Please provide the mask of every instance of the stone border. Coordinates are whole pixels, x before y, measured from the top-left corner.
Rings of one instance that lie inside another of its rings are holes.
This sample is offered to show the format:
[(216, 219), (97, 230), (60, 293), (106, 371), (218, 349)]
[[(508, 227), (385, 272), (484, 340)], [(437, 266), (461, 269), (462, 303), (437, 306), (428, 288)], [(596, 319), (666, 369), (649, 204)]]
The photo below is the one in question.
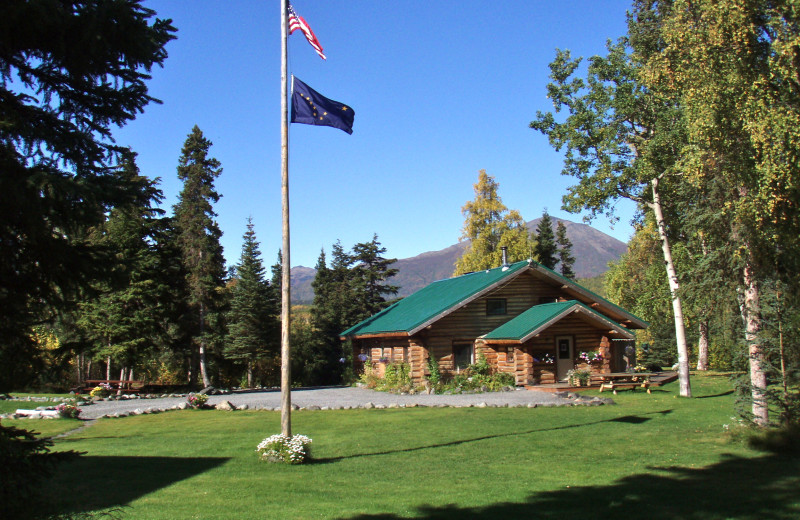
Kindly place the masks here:
[[(342, 406), (322, 406), (314, 405), (303, 407), (292, 405), (292, 410), (300, 411), (371, 409), (436, 408), (534, 408), (568, 406), (597, 406), (615, 404), (611, 398), (591, 397), (572, 392), (560, 392), (553, 395), (571, 401), (567, 403), (533, 403), (499, 404), (482, 402), (459, 405), (406, 403), (376, 404), (369, 402), (355, 406), (346, 405)], [(177, 410), (183, 410), (192, 408), (186, 402), (182, 402), (166, 408), (151, 407), (104, 414), (90, 420), (101, 418), (119, 418), (138, 415), (154, 414)], [(205, 405), (204, 409), (212, 409), (232, 411), (243, 410), (274, 411), (280, 411), (281, 407), (259, 406), (251, 406), (244, 404), (237, 406), (228, 401), (223, 400), (215, 405)], [(27, 415), (16, 413), (0, 415), (0, 419), (43, 418), (53, 418), (37, 412), (55, 409), (52, 407), (39, 407), (34, 413)], [(171, 397), (181, 397), (176, 394)]]

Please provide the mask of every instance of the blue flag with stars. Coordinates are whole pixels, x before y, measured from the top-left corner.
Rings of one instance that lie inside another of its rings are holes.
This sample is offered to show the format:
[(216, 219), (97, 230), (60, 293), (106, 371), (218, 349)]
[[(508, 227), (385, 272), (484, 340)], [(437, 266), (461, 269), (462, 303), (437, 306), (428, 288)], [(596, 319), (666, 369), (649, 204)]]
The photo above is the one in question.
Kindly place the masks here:
[(339, 102), (326, 98), (295, 77), (293, 77), (292, 100), (290, 122), (295, 123), (323, 126), (329, 126), (340, 129), (351, 135), (354, 119), (354, 112), (352, 108)]

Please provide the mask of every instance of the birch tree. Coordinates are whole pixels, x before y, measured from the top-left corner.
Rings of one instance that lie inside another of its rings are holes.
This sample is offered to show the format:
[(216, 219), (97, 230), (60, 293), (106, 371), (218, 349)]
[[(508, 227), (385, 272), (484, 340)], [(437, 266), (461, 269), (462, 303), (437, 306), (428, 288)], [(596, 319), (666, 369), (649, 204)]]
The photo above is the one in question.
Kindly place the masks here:
[(556, 114), (566, 110), (566, 119), (558, 122), (553, 113), (538, 112), (530, 127), (548, 136), (551, 145), (557, 150), (566, 149), (563, 174), (578, 179), (563, 198), (564, 209), (576, 213), (588, 210), (590, 219), (602, 214), (614, 219), (615, 203), (622, 198), (631, 200), (653, 212), (661, 245), (671, 297), (679, 364), (680, 395), (691, 398), (688, 350), (678, 277), (673, 260), (662, 194), (666, 184), (678, 173), (675, 168), (675, 151), (682, 140), (679, 109), (668, 100), (655, 98), (638, 81), (638, 66), (631, 60), (628, 38), (623, 38), (608, 47), (608, 55), (590, 57), (586, 81), (577, 76), (581, 58), (573, 59), (569, 51), (559, 51), (550, 66), (553, 82), (548, 85), (548, 97), (553, 101)]
[(682, 168), (690, 182), (699, 188), (715, 183), (725, 187), (724, 196), (714, 207), (724, 224), (715, 238), (721, 241), (720, 248), (728, 254), (727, 262), (737, 273), (741, 311), (749, 354), (753, 422), (763, 426), (769, 425), (767, 359), (763, 338), (762, 284), (774, 274), (776, 258), (796, 240), (800, 227), (800, 81), (797, 65), (800, 49), (800, 18), (795, 1), (745, 2), (734, 0), (697, 0), (668, 2), (642, 2), (644, 7), (665, 13), (659, 32), (663, 47), (661, 52), (647, 56), (643, 68), (643, 78), (651, 88), (666, 96), (677, 99), (684, 108), (684, 118), (688, 141), (681, 150)]

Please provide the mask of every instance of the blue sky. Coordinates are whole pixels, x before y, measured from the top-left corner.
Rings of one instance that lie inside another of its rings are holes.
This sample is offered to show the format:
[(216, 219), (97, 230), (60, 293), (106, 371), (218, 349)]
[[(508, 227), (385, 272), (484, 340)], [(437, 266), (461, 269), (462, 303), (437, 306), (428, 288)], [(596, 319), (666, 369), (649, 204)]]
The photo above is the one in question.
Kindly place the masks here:
[[(292, 124), (290, 134), (291, 264), (313, 267), (323, 247), (327, 253), (338, 238), (346, 249), (377, 234), (389, 257), (404, 258), (449, 246), (458, 240), (463, 220), (460, 207), (471, 198), (480, 168), (497, 179), (504, 204), (529, 220), (539, 217), (546, 207), (551, 215), (579, 222), (582, 217), (561, 211), (561, 199), (572, 179), (561, 175), (562, 155), (552, 150), (544, 136), (527, 127), (537, 112), (553, 109), (545, 94), (550, 64), (557, 48), (570, 49), (576, 57), (604, 53), (606, 40), (623, 36), (629, 1), (449, 0), (295, 0), (293, 7), (311, 25), (329, 59), (322, 61), (298, 30), (289, 39), (289, 71), (325, 96), (352, 106), (356, 115), (352, 136), (334, 128)], [(140, 172), (160, 179), (169, 213), (182, 187), (175, 170), (183, 143), (195, 123), (213, 143), (211, 154), (222, 162), (223, 171), (215, 186), (223, 198), (215, 205), (228, 264), (238, 262), (247, 216), (252, 216), (266, 265), (274, 263), (281, 244), (280, 151), (280, 1), (208, 0), (157, 0), (144, 2), (162, 18), (172, 18), (179, 38), (167, 45), (169, 56), (163, 69), (154, 69), (149, 92), (163, 101), (114, 134), (119, 143), (138, 151)], [(631, 235), (632, 204), (619, 204), (620, 221), (612, 229), (604, 218), (591, 225), (626, 242)]]

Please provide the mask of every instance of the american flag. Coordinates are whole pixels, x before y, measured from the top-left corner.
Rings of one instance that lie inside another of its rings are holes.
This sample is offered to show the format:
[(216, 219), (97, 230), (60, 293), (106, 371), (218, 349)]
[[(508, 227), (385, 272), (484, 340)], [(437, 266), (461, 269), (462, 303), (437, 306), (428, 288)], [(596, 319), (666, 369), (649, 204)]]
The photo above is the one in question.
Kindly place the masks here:
[(289, 34), (293, 33), (295, 30), (300, 29), (310, 44), (322, 59), (326, 59), (321, 45), (310, 27), (304, 19), (296, 13), (290, 4), (288, 7)]

